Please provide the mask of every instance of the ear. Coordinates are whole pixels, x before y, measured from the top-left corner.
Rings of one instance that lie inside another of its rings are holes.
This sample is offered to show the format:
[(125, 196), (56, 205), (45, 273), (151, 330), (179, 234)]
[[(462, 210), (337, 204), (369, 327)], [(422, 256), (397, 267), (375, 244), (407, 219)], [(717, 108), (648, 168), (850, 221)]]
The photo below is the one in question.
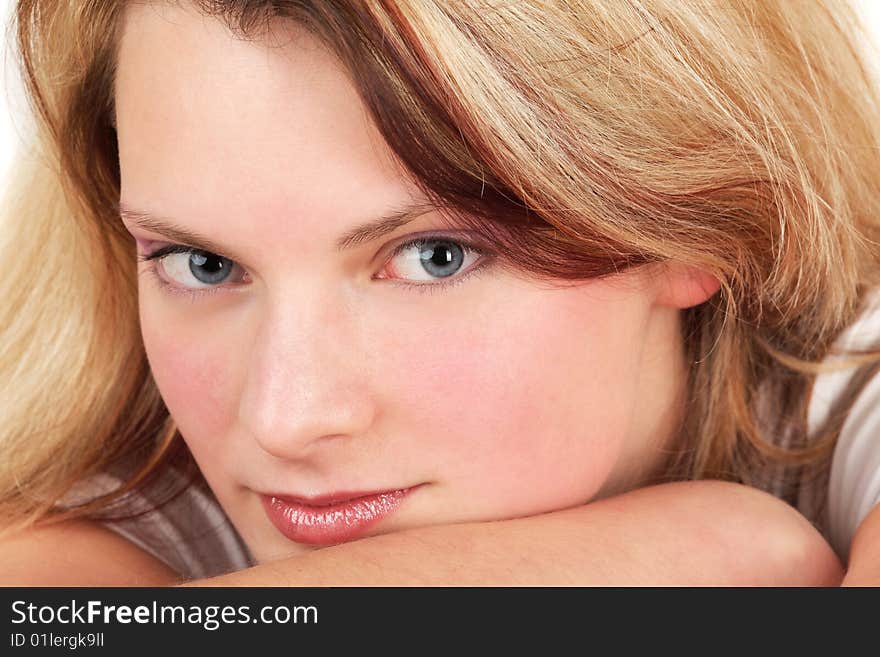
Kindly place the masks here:
[(657, 302), (662, 305), (682, 309), (698, 305), (706, 301), (718, 291), (721, 285), (720, 281), (713, 275), (696, 267), (673, 261), (668, 261), (662, 264), (657, 281)]

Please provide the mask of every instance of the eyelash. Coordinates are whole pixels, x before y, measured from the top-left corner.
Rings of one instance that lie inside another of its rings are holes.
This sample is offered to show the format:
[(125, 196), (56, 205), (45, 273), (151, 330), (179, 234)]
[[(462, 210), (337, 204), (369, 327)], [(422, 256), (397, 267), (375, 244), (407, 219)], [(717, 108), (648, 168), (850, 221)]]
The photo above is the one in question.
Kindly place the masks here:
[[(443, 282), (427, 283), (415, 283), (392, 279), (394, 285), (406, 288), (414, 288), (419, 294), (429, 294), (452, 288), (481, 272), (492, 260), (492, 254), (488, 248), (442, 235), (425, 235), (403, 243), (396, 247), (386, 259), (386, 264), (407, 248), (420, 247), (431, 241), (447, 241), (455, 244), (466, 250), (484, 257), (463, 274), (437, 279)], [(197, 289), (186, 289), (170, 283), (160, 276), (157, 270), (158, 261), (167, 255), (199, 253), (214, 256), (220, 255), (179, 244), (171, 244), (160, 248), (148, 254), (138, 254), (138, 261), (148, 264), (145, 271), (164, 292), (189, 298), (192, 302), (224, 290), (224, 286), (216, 286)]]

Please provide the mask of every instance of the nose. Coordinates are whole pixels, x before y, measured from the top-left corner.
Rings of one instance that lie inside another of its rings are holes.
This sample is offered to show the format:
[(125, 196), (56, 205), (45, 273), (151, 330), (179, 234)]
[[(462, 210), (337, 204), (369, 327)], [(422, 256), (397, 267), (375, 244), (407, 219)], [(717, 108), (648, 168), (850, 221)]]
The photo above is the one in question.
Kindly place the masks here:
[(295, 299), (280, 300), (269, 305), (260, 319), (250, 354), (243, 354), (248, 364), (238, 411), (240, 425), (265, 451), (281, 459), (298, 459), (319, 448), (330, 438), (354, 438), (364, 433), (372, 424), (376, 412), (367, 385), (367, 355), (355, 320), (346, 306), (315, 295), (309, 298), (301, 294)]

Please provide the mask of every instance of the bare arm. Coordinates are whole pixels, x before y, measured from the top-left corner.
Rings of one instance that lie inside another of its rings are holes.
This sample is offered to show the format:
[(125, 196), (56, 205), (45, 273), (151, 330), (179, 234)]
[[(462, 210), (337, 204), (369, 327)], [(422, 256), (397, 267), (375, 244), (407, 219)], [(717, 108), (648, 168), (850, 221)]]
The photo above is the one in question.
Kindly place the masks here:
[(206, 580), (191, 582), (187, 586), (409, 585), (838, 585), (843, 573), (831, 549), (810, 524), (792, 508), (760, 491), (722, 482), (686, 482), (648, 488), (565, 511), (516, 520), (432, 527), (373, 537)]
[[(832, 551), (806, 520), (788, 506), (764, 493), (738, 485), (709, 481), (677, 483), (643, 489), (565, 511), (516, 520), (429, 527), (377, 536), (262, 565), (215, 578), (188, 582), (187, 586), (476, 585), (837, 585), (843, 573)], [(58, 550), (59, 536), (35, 531), (0, 544), (0, 584), (173, 585), (180, 580), (159, 562), (108, 530), (81, 528), (65, 539), (65, 552)]]
[(0, 541), (0, 585), (9, 586), (165, 586), (180, 582), (181, 578), (161, 562), (119, 535), (92, 522), (81, 520), (34, 528)]
[(843, 582), (843, 586), (880, 586), (880, 506), (876, 506), (860, 525), (856, 533), (851, 546), (848, 570)]

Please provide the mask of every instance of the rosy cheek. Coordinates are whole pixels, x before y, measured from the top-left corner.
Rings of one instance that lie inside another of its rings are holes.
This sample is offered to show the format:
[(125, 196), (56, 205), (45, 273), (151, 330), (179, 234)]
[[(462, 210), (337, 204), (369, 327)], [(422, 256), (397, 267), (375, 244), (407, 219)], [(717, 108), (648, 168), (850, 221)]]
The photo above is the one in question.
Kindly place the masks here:
[(145, 346), (154, 377), (165, 402), (181, 431), (191, 445), (207, 436), (221, 436), (230, 426), (229, 411), (235, 408), (232, 397), (229, 362), (230, 354), (236, 351), (214, 343), (204, 330), (194, 330), (190, 322), (177, 320), (165, 310), (150, 314), (142, 306), (142, 329)]
[(439, 480), (453, 480), (459, 491), (466, 491), (474, 514), (484, 504), (486, 514), (517, 514), (524, 510), (537, 511), (585, 500), (598, 490), (609, 470), (627, 430), (635, 357), (631, 348), (638, 317), (638, 308), (611, 308), (585, 293), (564, 292), (556, 296), (513, 288), (510, 299), (497, 292), (498, 306), (463, 314), (461, 322), (446, 318), (433, 332), (424, 320), (400, 317), (394, 345), (383, 348), (385, 373), (397, 372), (392, 396), (401, 427), (407, 427), (410, 443), (433, 466)]

